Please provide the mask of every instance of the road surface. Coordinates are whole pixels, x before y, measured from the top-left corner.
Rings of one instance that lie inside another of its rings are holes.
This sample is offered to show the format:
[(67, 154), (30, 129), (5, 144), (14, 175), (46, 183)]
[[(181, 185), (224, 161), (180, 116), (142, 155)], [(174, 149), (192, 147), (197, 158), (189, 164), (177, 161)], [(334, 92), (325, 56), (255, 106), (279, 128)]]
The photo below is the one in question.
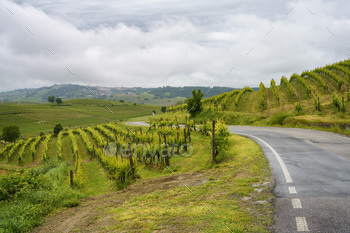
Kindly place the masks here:
[(253, 127), (229, 126), (230, 132), (248, 137), (257, 142), (262, 148), (270, 163), (275, 180), (276, 185), (274, 193), (276, 197), (275, 206), (276, 210), (275, 215), (275, 223), (273, 227), (273, 232), (334, 232), (338, 233), (343, 232), (350, 232), (350, 138), (336, 134), (311, 130), (262, 127)]

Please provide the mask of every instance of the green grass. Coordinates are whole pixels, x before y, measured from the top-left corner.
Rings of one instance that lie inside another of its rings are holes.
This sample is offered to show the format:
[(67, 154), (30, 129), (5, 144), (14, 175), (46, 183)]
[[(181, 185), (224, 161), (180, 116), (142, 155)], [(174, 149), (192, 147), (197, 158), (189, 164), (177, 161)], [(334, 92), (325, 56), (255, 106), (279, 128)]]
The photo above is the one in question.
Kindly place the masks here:
[(70, 127), (82, 126), (100, 123), (104, 123), (108, 121), (123, 121), (133, 117), (147, 116), (151, 115), (153, 109), (160, 113), (160, 107), (143, 105), (123, 104), (111, 101), (97, 100), (72, 100), (61, 106), (54, 104), (17, 105), (0, 104), (0, 132), (4, 126), (14, 124), (19, 126), (23, 137), (35, 136), (42, 132), (47, 133), (52, 132), (53, 128), (56, 123), (61, 123), (65, 128)]
[[(171, 158), (171, 165), (174, 175), (169, 172), (167, 180), (174, 178), (174, 182), (179, 179), (177, 186), (175, 182), (173, 188), (167, 188), (162, 183), (162, 179), (158, 180), (159, 187), (147, 193), (129, 196), (125, 202), (117, 207), (111, 206), (107, 207), (99, 218), (102, 222), (105, 217), (112, 218), (112, 223), (101, 232), (114, 231), (150, 232), (159, 230), (178, 231), (226, 232), (228, 227), (232, 232), (267, 232), (272, 223), (273, 207), (271, 202), (272, 194), (271, 172), (267, 161), (258, 145), (250, 140), (239, 136), (231, 136), (229, 150), (226, 154), (225, 161), (211, 168), (210, 155), (207, 144), (200, 144), (194, 156), (186, 159), (178, 160)], [(145, 173), (141, 168), (140, 173), (148, 178), (157, 176), (148, 171)], [(200, 136), (194, 140), (194, 144), (205, 141), (205, 138)], [(262, 192), (255, 191), (259, 188), (263, 188)]]
[[(0, 203), (0, 232), (28, 232), (31, 228), (39, 225), (43, 223), (44, 217), (48, 213), (58, 208), (79, 204), (78, 199), (84, 196), (80, 191), (71, 189), (68, 185), (67, 178), (69, 166), (65, 163), (54, 161), (51, 162), (39, 168), (32, 169), (21, 175), (15, 173), (5, 176), (0, 176), (1, 181), (0, 184), (2, 192)], [(12, 188), (14, 184), (17, 188)]]

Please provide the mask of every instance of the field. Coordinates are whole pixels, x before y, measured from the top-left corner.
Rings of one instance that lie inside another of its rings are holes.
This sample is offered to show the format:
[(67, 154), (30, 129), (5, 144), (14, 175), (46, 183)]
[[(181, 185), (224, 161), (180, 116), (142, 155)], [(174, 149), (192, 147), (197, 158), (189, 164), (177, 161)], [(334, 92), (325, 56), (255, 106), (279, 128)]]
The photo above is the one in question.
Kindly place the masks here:
[(30, 104), (12, 105), (8, 103), (4, 104), (0, 104), (0, 131), (4, 126), (14, 124), (20, 126), (23, 137), (35, 136), (42, 132), (43, 133), (52, 132), (53, 128), (56, 123), (60, 123), (65, 127), (72, 127), (97, 124), (112, 121), (124, 121), (129, 118), (148, 115), (152, 115), (153, 110), (160, 114), (160, 107), (156, 106), (140, 105), (136, 105), (128, 103), (121, 103), (112, 101), (96, 100), (70, 100), (61, 105), (53, 104)]

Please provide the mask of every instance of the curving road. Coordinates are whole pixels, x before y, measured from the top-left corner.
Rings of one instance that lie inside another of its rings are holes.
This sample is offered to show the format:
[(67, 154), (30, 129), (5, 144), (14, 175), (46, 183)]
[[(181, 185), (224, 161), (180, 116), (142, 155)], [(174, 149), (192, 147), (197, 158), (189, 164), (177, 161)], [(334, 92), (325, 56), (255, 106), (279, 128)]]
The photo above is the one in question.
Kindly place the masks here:
[(273, 232), (301, 232), (305, 231), (316, 232), (350, 232), (350, 138), (336, 134), (312, 130), (262, 127), (229, 126), (231, 132), (248, 137), (257, 142), (262, 148), (270, 163), (276, 183), (275, 192), (276, 199), (275, 202), (275, 223), (273, 227)]

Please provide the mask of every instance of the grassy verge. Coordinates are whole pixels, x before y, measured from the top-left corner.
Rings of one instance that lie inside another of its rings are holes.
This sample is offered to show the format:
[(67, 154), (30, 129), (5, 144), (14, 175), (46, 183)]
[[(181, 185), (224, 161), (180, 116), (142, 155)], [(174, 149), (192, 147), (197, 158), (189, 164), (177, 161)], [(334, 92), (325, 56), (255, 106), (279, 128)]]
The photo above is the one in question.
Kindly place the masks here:
[[(112, 231), (141, 232), (149, 232), (161, 230), (172, 232), (228, 232), (228, 228), (233, 232), (268, 232), (272, 223), (273, 207), (271, 201), (273, 197), (272, 192), (273, 187), (271, 174), (268, 162), (260, 148), (257, 144), (250, 140), (239, 136), (232, 135), (229, 142), (229, 149), (223, 162), (216, 165), (210, 164), (210, 155), (207, 144), (199, 144), (197, 153), (182, 161), (171, 160), (172, 165), (170, 169), (174, 171), (165, 177), (154, 178), (158, 176), (164, 176), (164, 172), (150, 174), (149, 170), (145, 171), (139, 170), (142, 178), (153, 177), (153, 179), (144, 179), (133, 185), (126, 192), (112, 197), (121, 200), (128, 198), (119, 206), (107, 206), (95, 211), (100, 213), (95, 218), (95, 223), (105, 223), (105, 219), (109, 219), (108, 226), (101, 226), (97, 231), (108, 232)], [(205, 138), (199, 137), (194, 143), (198, 143)], [(133, 193), (132, 190), (139, 190)], [(211, 167), (216, 169), (206, 169)]]

